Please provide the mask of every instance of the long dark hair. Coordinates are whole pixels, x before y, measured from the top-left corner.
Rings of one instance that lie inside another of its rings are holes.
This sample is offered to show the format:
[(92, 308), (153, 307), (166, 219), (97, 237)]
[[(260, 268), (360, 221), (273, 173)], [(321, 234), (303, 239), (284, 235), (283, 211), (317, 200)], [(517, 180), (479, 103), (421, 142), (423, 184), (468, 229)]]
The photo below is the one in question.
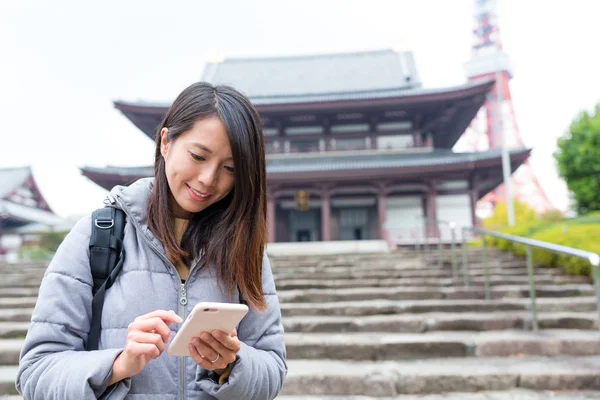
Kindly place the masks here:
[[(218, 281), (230, 296), (236, 284), (251, 308), (261, 310), (266, 307), (262, 285), (262, 264), (266, 238), (266, 174), (264, 144), (260, 116), (246, 97), (230, 86), (213, 86), (204, 82), (197, 82), (185, 89), (174, 101), (157, 130), (154, 171), (155, 181), (147, 208), (149, 229), (161, 241), (169, 258), (188, 262), (190, 258), (202, 257), (203, 267), (215, 267)], [(165, 162), (160, 150), (162, 128), (168, 128), (167, 139), (171, 142), (193, 127), (195, 122), (208, 117), (218, 117), (224, 125), (229, 138), (235, 169), (233, 189), (225, 198), (193, 216), (179, 245), (173, 231), (171, 205), (173, 199), (165, 172)]]

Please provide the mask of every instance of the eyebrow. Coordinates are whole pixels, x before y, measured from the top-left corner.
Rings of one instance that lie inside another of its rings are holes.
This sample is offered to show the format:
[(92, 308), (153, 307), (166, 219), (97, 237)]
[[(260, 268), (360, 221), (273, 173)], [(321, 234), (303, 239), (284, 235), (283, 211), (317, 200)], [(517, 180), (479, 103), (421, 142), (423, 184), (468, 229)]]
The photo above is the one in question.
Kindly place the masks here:
[[(201, 149), (211, 154), (213, 154), (213, 152), (207, 147), (199, 143), (192, 143), (193, 146)], [(229, 160), (233, 160), (232, 156), (226, 159)]]

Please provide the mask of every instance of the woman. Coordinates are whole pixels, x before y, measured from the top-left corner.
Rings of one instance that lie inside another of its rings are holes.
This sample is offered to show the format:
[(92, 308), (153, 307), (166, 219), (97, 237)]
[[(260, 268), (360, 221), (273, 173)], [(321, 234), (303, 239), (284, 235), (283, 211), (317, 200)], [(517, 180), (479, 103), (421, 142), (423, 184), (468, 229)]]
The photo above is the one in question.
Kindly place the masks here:
[[(125, 256), (122, 271), (105, 296), (99, 351), (84, 351), (90, 326), (93, 281), (89, 263), (90, 216), (79, 221), (62, 243), (46, 272), (21, 355), (16, 387), (25, 399), (257, 399), (273, 399), (281, 389), (287, 370), (280, 310), (270, 265), (264, 251), (266, 239), (266, 180), (264, 146), (259, 116), (247, 98), (230, 87), (196, 83), (184, 90), (170, 107), (157, 131), (154, 177), (139, 180), (128, 187), (115, 187), (109, 197), (114, 206), (123, 210), (127, 217), (124, 240)], [(170, 357), (163, 350), (194, 305), (201, 301), (238, 302), (242, 295), (250, 309), (235, 333), (203, 332), (189, 344), (191, 357)]]

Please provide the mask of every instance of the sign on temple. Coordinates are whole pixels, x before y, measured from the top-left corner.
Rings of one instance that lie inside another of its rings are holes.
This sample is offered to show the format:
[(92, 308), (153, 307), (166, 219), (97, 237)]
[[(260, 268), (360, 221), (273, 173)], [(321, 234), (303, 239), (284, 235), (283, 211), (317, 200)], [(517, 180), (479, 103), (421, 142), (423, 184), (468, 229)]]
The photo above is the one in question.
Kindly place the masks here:
[[(425, 217), (452, 221), (459, 225), (470, 226), (476, 223), (475, 202), (502, 183), (502, 166), (500, 150), (466, 153), (452, 152), (453, 147), (474, 118), (494, 84), (493, 80), (483, 80), (446, 88), (423, 89), (411, 52), (383, 51), (269, 58), (230, 59), (206, 65), (201, 79), (214, 84), (228, 84), (248, 95), (263, 119), (267, 158), (268, 200), (268, 236), (270, 242), (385, 239), (397, 245), (411, 244), (425, 236), (436, 237), (450, 235), (434, 223), (423, 223)], [(150, 138), (154, 141), (158, 126), (169, 105), (116, 101), (114, 106)], [(118, 184), (128, 184), (142, 176), (152, 176), (152, 166), (135, 168), (115, 167), (83, 167), (81, 173), (108, 190)], [(509, 152), (513, 172), (529, 157), (530, 149), (520, 148)], [(300, 190), (306, 193), (306, 204), (299, 210), (297, 194)]]

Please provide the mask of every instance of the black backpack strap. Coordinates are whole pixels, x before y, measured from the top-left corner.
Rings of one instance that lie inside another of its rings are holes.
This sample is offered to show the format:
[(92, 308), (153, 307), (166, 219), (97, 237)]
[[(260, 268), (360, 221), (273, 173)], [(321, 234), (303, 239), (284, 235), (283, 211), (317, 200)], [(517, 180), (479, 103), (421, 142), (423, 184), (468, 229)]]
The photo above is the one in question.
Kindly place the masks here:
[(244, 297), (238, 285), (237, 287), (238, 291), (238, 296), (239, 304), (242, 304), (247, 305), (247, 302), (246, 302)]
[(86, 348), (89, 351), (98, 349), (103, 304), (106, 290), (111, 287), (122, 267), (125, 253), (123, 246), (125, 216), (123, 211), (112, 207), (105, 207), (92, 212), (92, 232), (89, 245), (90, 249), (90, 264), (93, 280), (92, 318)]

